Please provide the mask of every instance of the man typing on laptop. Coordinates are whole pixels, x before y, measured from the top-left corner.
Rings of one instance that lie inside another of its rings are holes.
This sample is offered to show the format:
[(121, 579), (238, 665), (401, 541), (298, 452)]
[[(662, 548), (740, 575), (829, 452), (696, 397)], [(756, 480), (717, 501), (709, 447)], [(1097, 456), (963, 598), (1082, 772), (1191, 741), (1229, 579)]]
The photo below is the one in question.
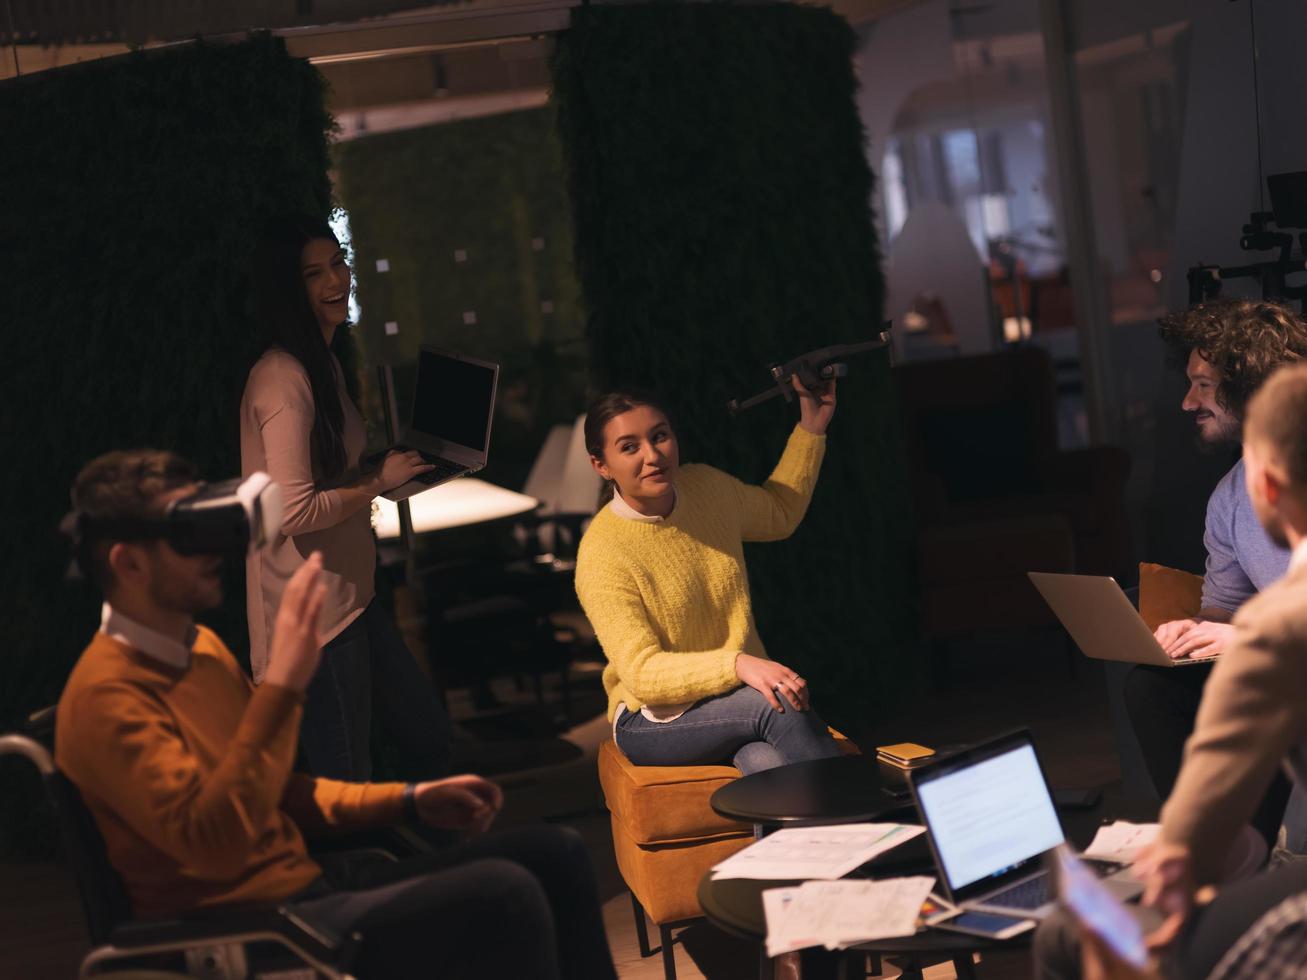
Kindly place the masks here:
[[(1160, 335), (1175, 357), (1183, 362), (1190, 384), (1181, 408), (1194, 414), (1199, 444), (1211, 450), (1238, 445), (1245, 404), (1276, 367), (1307, 357), (1307, 325), (1294, 311), (1273, 302), (1221, 299), (1163, 318)], [(1258, 523), (1244, 485), (1244, 462), (1240, 459), (1222, 479), (1208, 500), (1204, 538), (1208, 558), (1202, 593), (1202, 608), (1196, 616), (1165, 623), (1156, 630), (1157, 640), (1171, 658), (1212, 658), (1224, 652), (1233, 634), (1232, 617), (1244, 603), (1283, 576), (1289, 562), (1289, 551), (1272, 540)], [(1125, 703), (1154, 785), (1164, 799), (1175, 784), (1185, 740), (1190, 735), (1211, 667), (1199, 666), (1180, 671), (1141, 665), (1128, 672), (1124, 687)], [(1283, 813), (1286, 792), (1282, 785), (1271, 790), (1255, 823), (1266, 835), (1273, 835)]]
[[(1245, 425), (1242, 476), (1252, 509), (1272, 541), (1293, 550), (1288, 575), (1246, 604), (1232, 620), (1228, 648), (1212, 671), (1174, 790), (1163, 809), (1160, 839), (1140, 856), (1135, 869), (1146, 884), (1144, 900), (1165, 918), (1151, 938), (1156, 947), (1170, 946), (1169, 967), (1175, 976), (1203, 977), (1226, 965), (1227, 953), (1245, 956), (1241, 937), (1252, 934), (1270, 943), (1285, 934), (1274, 927), (1290, 904), (1307, 889), (1307, 863), (1293, 863), (1227, 887), (1206, 907), (1195, 904), (1200, 887), (1217, 881), (1238, 833), (1282, 764), (1286, 764), (1300, 787), (1307, 778), (1307, 364), (1282, 368), (1250, 401)], [(1078, 973), (1065, 928), (1054, 920), (1041, 929), (1036, 944), (1037, 974), (1043, 977), (1067, 977)], [(1295, 976), (1304, 969), (1307, 945), (1295, 944), (1296, 970), (1286, 973), (1265, 963), (1284, 964), (1278, 953), (1252, 972), (1222, 973), (1227, 976)]]

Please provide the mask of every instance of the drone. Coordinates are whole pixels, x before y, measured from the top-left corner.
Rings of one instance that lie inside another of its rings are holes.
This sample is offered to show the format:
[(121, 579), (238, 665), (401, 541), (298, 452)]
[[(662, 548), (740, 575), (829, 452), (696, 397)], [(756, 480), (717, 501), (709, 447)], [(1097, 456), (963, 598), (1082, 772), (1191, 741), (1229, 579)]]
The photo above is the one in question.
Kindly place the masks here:
[(890, 331), (893, 321), (886, 321), (875, 339), (861, 343), (833, 345), (817, 349), (770, 368), (774, 386), (742, 401), (734, 398), (727, 403), (727, 410), (734, 416), (776, 397), (783, 397), (787, 402), (792, 400), (795, 394), (791, 379), (797, 377), (803, 386), (809, 389), (820, 387), (826, 381), (847, 376), (848, 368), (843, 359), (887, 347), (890, 343)]

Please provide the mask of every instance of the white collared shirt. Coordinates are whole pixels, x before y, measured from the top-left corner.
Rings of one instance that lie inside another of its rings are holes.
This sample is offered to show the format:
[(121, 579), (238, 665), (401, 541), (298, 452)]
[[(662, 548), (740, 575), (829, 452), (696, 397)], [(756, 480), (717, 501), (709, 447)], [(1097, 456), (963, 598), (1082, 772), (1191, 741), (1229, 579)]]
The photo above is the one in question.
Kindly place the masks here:
[[(614, 488), (613, 496), (610, 506), (614, 514), (624, 519), (645, 523), (659, 523), (665, 521), (665, 516), (649, 515), (643, 514), (636, 510), (622, 498), (619, 492)], [(676, 508), (676, 492), (673, 486), (673, 502), (672, 509), (669, 514)]]
[(1302, 566), (1307, 563), (1307, 537), (1304, 537), (1293, 549), (1290, 556), (1289, 566), (1289, 570), (1294, 570)]
[(129, 647), (145, 654), (168, 666), (184, 671), (189, 669), (191, 658), (191, 650), (198, 636), (198, 630), (192, 624), (186, 645), (151, 629), (112, 608), (108, 602), (103, 602), (100, 632)]

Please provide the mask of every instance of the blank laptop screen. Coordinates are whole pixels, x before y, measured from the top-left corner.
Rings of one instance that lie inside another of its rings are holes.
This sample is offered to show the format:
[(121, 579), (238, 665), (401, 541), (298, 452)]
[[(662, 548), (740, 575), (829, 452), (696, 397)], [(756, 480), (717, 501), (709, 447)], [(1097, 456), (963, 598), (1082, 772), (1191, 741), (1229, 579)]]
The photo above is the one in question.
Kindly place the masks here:
[(494, 369), (424, 350), (420, 354), (411, 427), (421, 432), (460, 446), (479, 451), (486, 451), (495, 376)]
[(1033, 747), (1029, 743), (917, 784), (918, 797), (951, 889), (956, 890), (1006, 870), (1063, 842), (1064, 836)]

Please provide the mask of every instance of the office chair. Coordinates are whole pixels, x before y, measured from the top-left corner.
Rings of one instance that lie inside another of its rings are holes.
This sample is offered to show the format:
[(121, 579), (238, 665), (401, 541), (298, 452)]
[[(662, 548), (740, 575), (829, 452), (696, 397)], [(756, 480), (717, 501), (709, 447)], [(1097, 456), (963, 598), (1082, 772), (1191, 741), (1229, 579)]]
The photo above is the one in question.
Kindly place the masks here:
[[(19, 734), (0, 735), (0, 753), (24, 756), (37, 768), (54, 813), (78, 889), (92, 949), (80, 965), (79, 978), (103, 973), (111, 964), (136, 965), (139, 960), (169, 955), (180, 956), (209, 976), (245, 976), (241, 963), (268, 960), (310, 967), (332, 980), (353, 980), (349, 968), (361, 939), (357, 932), (340, 937), (303, 920), (283, 904), (211, 910), (169, 920), (134, 920), (124, 884), (109, 862), (102, 836), (75, 786), (57, 769), (49, 750), (33, 738)], [(32, 719), (37, 727), (46, 719)]]

